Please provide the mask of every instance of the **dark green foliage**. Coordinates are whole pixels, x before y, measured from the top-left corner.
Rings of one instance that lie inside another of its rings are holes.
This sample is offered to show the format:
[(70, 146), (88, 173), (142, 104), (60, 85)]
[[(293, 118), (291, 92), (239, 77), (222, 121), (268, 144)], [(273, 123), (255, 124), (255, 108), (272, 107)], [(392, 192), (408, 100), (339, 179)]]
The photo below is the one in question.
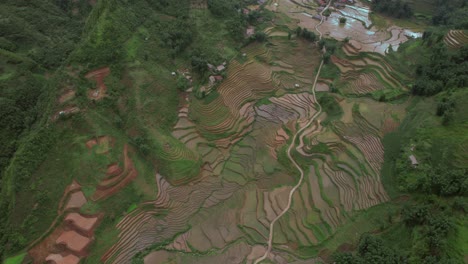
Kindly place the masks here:
[(319, 41), (319, 45), (320, 49), (326, 48), (325, 49), (326, 51), (323, 56), (324, 62), (326, 64), (328, 64), (330, 61), (331, 54), (332, 56), (339, 47), (342, 44), (334, 40), (328, 39), (322, 39)]
[(268, 37), (266, 33), (262, 32), (256, 32), (253, 37), (256, 41), (261, 42), (262, 42), (266, 41)]
[(227, 29), (231, 36), (234, 40), (239, 41), (243, 39), (246, 26), (246, 21), (244, 16), (242, 15), (233, 15), (226, 24)]
[(154, 9), (172, 16), (178, 17), (187, 16), (189, 12), (190, 4), (189, 0), (180, 0), (176, 1), (168, 0), (152, 0), (150, 1), (143, 1), (148, 3)]
[(323, 111), (327, 113), (327, 119), (322, 122), (323, 126), (324, 125), (328, 124), (331, 120), (333, 120), (337, 119), (342, 116), (343, 112), (343, 110), (338, 103), (334, 97), (327, 94), (323, 94), (318, 100), (321, 106)]
[(430, 207), (427, 205), (407, 205), (403, 208), (402, 213), (402, 218), (404, 223), (408, 226), (412, 227), (426, 223), (428, 216), (430, 213)]
[(232, 16), (234, 14), (238, 13), (238, 11), (241, 7), (240, 1), (238, 0), (208, 0), (208, 8), (212, 14), (219, 17), (223, 16), (228, 17)]
[(80, 33), (80, 28), (82, 24), (78, 21), (72, 19), (55, 5), (48, 1), (41, 0), (32, 2), (17, 1), (10, 4), (2, 4), (0, 11), (0, 47), (10, 51), (14, 51), (19, 50), (43, 66), (50, 69), (59, 66), (62, 62), (73, 49), (75, 44), (78, 40)]
[(434, 15), (432, 17), (432, 23), (437, 26), (443, 25), (444, 26), (448, 26), (452, 29), (468, 29), (468, 18), (466, 15), (468, 12), (468, 6), (466, 0), (436, 0), (436, 6), (437, 8)]
[(190, 83), (184, 76), (180, 75), (179, 75), (177, 79), (177, 88), (182, 91), (184, 91), (188, 88), (189, 88)]
[(316, 34), (314, 32), (310, 31), (308, 31), (305, 27), (302, 31), (301, 36), (305, 39), (311, 41), (315, 41), (317, 38)]
[(375, 0), (371, 2), (371, 6), (372, 10), (381, 13), (394, 17), (399, 18), (409, 18), (413, 16), (413, 11), (409, 4), (406, 2), (401, 1), (403, 0)]
[(365, 264), (384, 263), (391, 264), (395, 263), (396, 264), (405, 262), (405, 258), (404, 258), (394, 250), (384, 245), (384, 241), (377, 237), (373, 236), (369, 234), (363, 234), (360, 239), (357, 251), (355, 255), (348, 253), (335, 253), (333, 256), (333, 260), (338, 264), (351, 264), (360, 263)]
[(345, 24), (347, 20), (346, 17), (340, 17), (339, 21), (341, 25), (342, 24)]
[(296, 36), (301, 36), (302, 34), (302, 28), (301, 27), (297, 27), (295, 33), (296, 31)]
[(179, 20), (175, 21), (171, 21), (162, 23), (160, 28), (161, 36), (161, 41), (162, 45), (166, 47), (171, 49), (172, 55), (174, 56), (180, 53), (186, 49), (192, 40), (192, 32), (191, 27), (189, 22), (185, 20)]
[(296, 30), (296, 34), (298, 37), (302, 37), (302, 38), (313, 42), (316, 41), (317, 37), (315, 33), (306, 29), (307, 28), (301, 29), (303, 28), (299, 27)]
[(468, 46), (465, 46), (460, 49), (453, 52), (449, 52), (443, 43), (439, 43), (435, 47), (431, 48), (431, 53), (428, 61), (419, 64), (416, 69), (417, 78), (412, 89), (413, 94), (428, 96), (434, 95), (445, 90), (468, 86), (468, 75), (466, 74), (468, 71)]

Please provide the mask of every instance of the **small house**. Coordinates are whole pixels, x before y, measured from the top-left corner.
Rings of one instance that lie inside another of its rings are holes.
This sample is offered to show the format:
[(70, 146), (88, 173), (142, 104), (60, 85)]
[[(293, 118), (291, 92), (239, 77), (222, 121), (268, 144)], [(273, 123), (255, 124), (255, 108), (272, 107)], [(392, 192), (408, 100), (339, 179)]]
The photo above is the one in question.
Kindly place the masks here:
[(224, 70), (225, 70), (225, 66), (224, 65), (220, 65), (215, 69), (219, 72), (220, 72)]
[(410, 161), (412, 166), (415, 167), (417, 167), (419, 164), (415, 156), (414, 155), (410, 155), (409, 158)]
[(246, 35), (249, 37), (255, 34), (255, 29), (252, 27), (250, 27), (246, 29)]
[(210, 85), (212, 85), (216, 82), (216, 78), (213, 76), (209, 76), (209, 81)]
[(219, 75), (214, 76), (215, 80), (218, 81), (222, 81), (223, 79), (223, 77)]

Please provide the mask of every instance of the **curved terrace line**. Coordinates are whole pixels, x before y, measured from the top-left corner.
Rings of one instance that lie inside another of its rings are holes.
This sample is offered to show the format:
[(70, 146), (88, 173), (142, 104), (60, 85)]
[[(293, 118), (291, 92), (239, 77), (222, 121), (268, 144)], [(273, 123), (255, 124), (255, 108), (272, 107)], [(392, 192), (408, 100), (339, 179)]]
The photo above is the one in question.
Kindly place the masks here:
[[(287, 155), (290, 160), (294, 165), (300, 173), (300, 178), (297, 184), (291, 190), (288, 197), (288, 204), (283, 210), (270, 224), (270, 229), (267, 249), (262, 257), (258, 258), (253, 264), (257, 264), (266, 259), (272, 248), (274, 225), (290, 208), (292, 201), (292, 197), (297, 189), (300, 187), (304, 178), (304, 172), (297, 162), (293, 158), (291, 155), (291, 149), (295, 146), (295, 142), (298, 136), (299, 135), (312, 124), (315, 119), (320, 115), (322, 111), (322, 107), (318, 102), (316, 98), (316, 93), (315, 88), (324, 62), (323, 58), (318, 70), (312, 89), (313, 98), (316, 103), (318, 107), (318, 111), (314, 114), (307, 124), (295, 133), (293, 137), (292, 141), (287, 150)], [(321, 40), (323, 35), (319, 29), (319, 26), (324, 22), (323, 12), (328, 9), (332, 1), (330, 0), (326, 7), (320, 12), (321, 18), (320, 23), (316, 25), (315, 29), (319, 34), (319, 40)]]

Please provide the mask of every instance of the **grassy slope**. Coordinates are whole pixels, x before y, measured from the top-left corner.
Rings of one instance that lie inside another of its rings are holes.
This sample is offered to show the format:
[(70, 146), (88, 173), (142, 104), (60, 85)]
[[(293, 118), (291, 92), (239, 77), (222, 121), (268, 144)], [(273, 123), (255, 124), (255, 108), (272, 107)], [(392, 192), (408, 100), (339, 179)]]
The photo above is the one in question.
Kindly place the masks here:
[[(73, 179), (77, 179), (84, 187), (85, 194), (90, 195), (108, 163), (118, 161), (124, 142), (134, 142), (135, 137), (146, 136), (150, 151), (143, 156), (141, 150), (136, 149), (129, 153), (139, 173), (138, 178), (118, 194), (100, 203), (89, 202), (82, 210), (86, 213), (105, 212), (107, 220), (101, 223), (97, 231), (97, 241), (93, 246), (93, 252), (89, 263), (95, 263), (101, 254), (115, 241), (117, 233), (110, 232), (126, 209), (142, 200), (154, 199), (157, 190), (147, 186), (154, 186), (154, 167), (158, 168), (160, 172), (170, 180), (181, 182), (186, 181), (197, 175), (201, 164), (198, 159), (186, 159), (174, 158), (163, 149), (166, 142), (195, 157), (197, 156), (170, 135), (170, 130), (177, 120), (177, 112), (179, 105), (179, 92), (176, 88), (176, 82), (170, 73), (180, 67), (190, 68), (190, 49), (198, 47), (208, 47), (226, 59), (233, 57), (236, 52), (224, 26), (223, 19), (213, 17), (208, 11), (196, 11), (189, 15), (196, 21), (194, 30), (196, 34), (192, 46), (175, 60), (170, 57), (167, 48), (162, 47), (158, 23), (175, 18), (162, 12), (147, 7), (145, 14), (137, 15), (137, 7), (129, 8), (121, 4), (117, 4), (111, 8), (113, 1), (100, 1), (87, 20), (83, 40), (72, 54), (70, 61), (73, 66), (82, 69), (77, 78), (61, 77), (58, 81), (67, 81), (78, 88), (77, 97), (70, 102), (88, 110), (71, 118), (52, 125), (54, 139), (48, 147), (49, 153), (46, 160), (18, 189), (16, 198), (23, 201), (14, 208), (10, 217), (12, 233), (19, 237), (21, 247), (39, 236), (45, 231), (56, 216), (57, 206), (64, 189)], [(91, 103), (85, 98), (86, 90), (89, 86), (82, 76), (90, 69), (104, 66), (111, 66), (111, 74), (105, 81), (108, 86), (109, 97), (96, 104)], [(110, 156), (97, 155), (85, 148), (84, 144), (90, 137), (108, 135), (116, 139), (116, 144)], [(107, 42), (111, 31), (115, 37), (112, 43)], [(109, 55), (104, 53), (115, 47), (116, 52)], [(100, 55), (92, 59), (87, 58), (90, 54)], [(59, 74), (66, 77), (67, 72), (63, 69)], [(11, 54), (21, 59), (21, 54)], [(220, 30), (210, 31), (215, 26)], [(103, 64), (109, 57), (113, 59)], [(1, 76), (7, 78), (6, 74)]]

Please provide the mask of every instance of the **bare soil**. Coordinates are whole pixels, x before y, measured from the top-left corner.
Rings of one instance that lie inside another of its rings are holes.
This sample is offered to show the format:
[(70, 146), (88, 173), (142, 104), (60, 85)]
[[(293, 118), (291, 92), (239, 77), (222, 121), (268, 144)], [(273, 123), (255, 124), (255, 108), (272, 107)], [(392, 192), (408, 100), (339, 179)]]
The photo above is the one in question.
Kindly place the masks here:
[(85, 75), (86, 78), (91, 80), (95, 80), (96, 82), (96, 88), (88, 92), (88, 98), (92, 100), (99, 100), (103, 98), (104, 97), (107, 90), (107, 87), (104, 82), (105, 77), (107, 77), (110, 73), (110, 68), (108, 67), (104, 67), (106, 68), (103, 68), (92, 71)]

